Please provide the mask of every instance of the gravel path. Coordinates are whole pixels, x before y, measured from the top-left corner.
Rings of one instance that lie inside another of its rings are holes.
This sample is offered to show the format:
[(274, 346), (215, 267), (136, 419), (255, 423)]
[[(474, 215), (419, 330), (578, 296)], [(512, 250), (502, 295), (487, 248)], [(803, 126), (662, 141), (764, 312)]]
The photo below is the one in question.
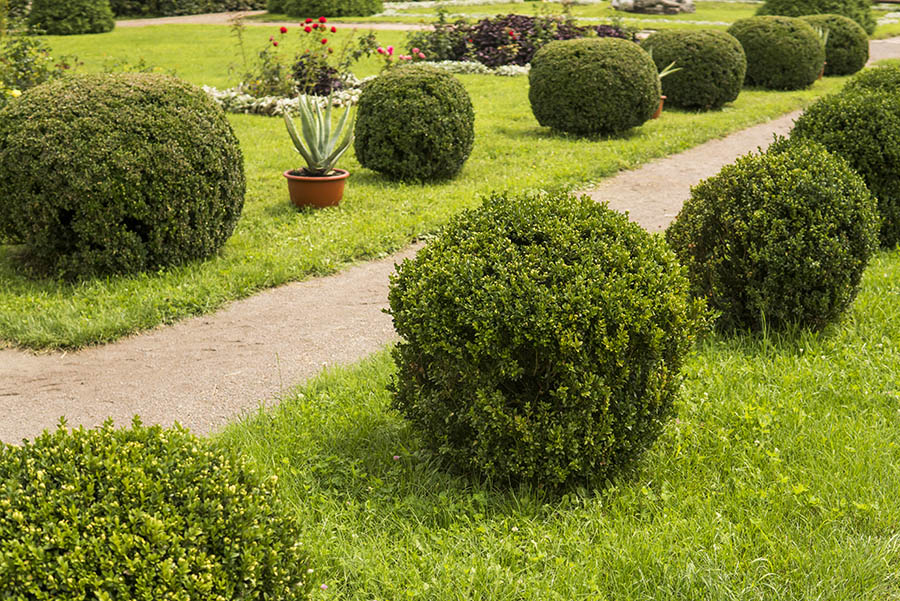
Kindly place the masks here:
[[(94, 426), (110, 416), (123, 425), (137, 412), (146, 423), (170, 424), (175, 420), (201, 434), (211, 431), (244, 412), (253, 410), (263, 403), (277, 402), (280, 394), (330, 365), (351, 363), (375, 351), (395, 338), (389, 317), (382, 312), (386, 305), (388, 278), (396, 263), (415, 254), (419, 247), (414, 246), (388, 258), (355, 266), (335, 275), (282, 286), (232, 304), (214, 314), (195, 318), (106, 345), (68, 353), (55, 352), (37, 355), (14, 349), (0, 351), (0, 441), (17, 442), (53, 427), (63, 414), (71, 425)], [(769, 144), (774, 133), (787, 133), (797, 112), (615, 176), (588, 193), (595, 199), (608, 201), (614, 209), (629, 211), (631, 219), (653, 231), (664, 228), (676, 216), (692, 185), (748, 152)], [(900, 57), (900, 39), (872, 43), (873, 58)]]

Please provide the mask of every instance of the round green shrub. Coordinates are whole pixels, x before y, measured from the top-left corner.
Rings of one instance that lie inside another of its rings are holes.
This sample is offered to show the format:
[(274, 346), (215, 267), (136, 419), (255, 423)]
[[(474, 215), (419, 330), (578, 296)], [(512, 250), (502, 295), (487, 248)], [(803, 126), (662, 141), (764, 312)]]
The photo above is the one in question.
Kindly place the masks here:
[(382, 0), (274, 0), (280, 5), (283, 12), (290, 16), (300, 18), (317, 18), (321, 16), (330, 17), (361, 16), (366, 16), (378, 13), (383, 10)]
[(887, 65), (880, 65), (865, 69), (858, 73), (847, 82), (842, 91), (848, 93), (852, 92), (873, 91), (880, 91), (888, 93), (897, 94), (900, 90), (900, 65), (896, 64), (889, 64)]
[(377, 78), (366, 86), (359, 98), (354, 145), (356, 156), (361, 165), (395, 179), (423, 181), (450, 178), (457, 174), (471, 153), (474, 141), (474, 111), (468, 94), (460, 82), (448, 73), (434, 68), (413, 65), (396, 68)]
[(757, 11), (757, 15), (776, 15), (796, 17), (820, 14), (835, 14), (847, 17), (859, 24), (868, 34), (872, 34), (876, 26), (876, 21), (872, 13), (870, 0), (766, 0)]
[(52, 35), (67, 35), (109, 32), (114, 29), (115, 23), (109, 0), (67, 0), (63, 2), (56, 0), (33, 0), (28, 18), (28, 23), (30, 27)]
[(825, 51), (826, 56), (825, 75), (847, 75), (855, 73), (864, 67), (869, 57), (869, 39), (864, 29), (858, 24), (849, 18), (833, 14), (804, 16), (801, 18), (819, 30), (828, 32), (828, 36)]
[(243, 160), (238, 141), (222, 111), (202, 90), (169, 76), (133, 73), (88, 75), (61, 79), (32, 88), (0, 112), (0, 211), (0, 236), (24, 244), (27, 256), (37, 273), (70, 278), (147, 270), (207, 257), (218, 251), (231, 234), (242, 210), (245, 188)]
[(392, 385), (395, 407), (418, 429), (425, 444), (457, 470), (473, 472), (494, 481), (525, 482), (553, 488), (579, 482), (602, 482), (628, 467), (659, 435), (680, 385), (680, 367), (705, 316), (700, 302), (689, 300), (685, 274), (662, 239), (643, 230), (624, 216), (588, 199), (556, 194), (520, 196), (496, 195), (454, 219), (415, 259), (404, 261), (391, 281), (389, 300), (395, 327), (402, 339), (393, 353), (399, 371)]
[(823, 97), (805, 110), (794, 126), (790, 137), (820, 143), (833, 153), (842, 156), (864, 179), (870, 191), (877, 199), (882, 221), (880, 236), (882, 246), (890, 248), (900, 243), (900, 96), (893, 92), (859, 90), (844, 92)]
[(137, 419), (131, 429), (114, 430), (110, 421), (95, 430), (58, 428), (18, 447), (0, 443), (0, 567), (4, 596), (11, 599), (112, 599), (123, 601), (146, 599), (272, 599), (294, 600), (307, 598), (307, 553), (299, 544), (299, 529), (279, 504), (274, 479), (264, 480), (235, 455), (180, 428), (143, 427)]
[(657, 67), (660, 71), (673, 62), (678, 70), (667, 75), (661, 80), (662, 94), (666, 96), (666, 104), (685, 108), (714, 109), (736, 99), (742, 87), (747, 67), (747, 61), (742, 47), (736, 38), (724, 32), (715, 30), (664, 30), (653, 34), (643, 41), (641, 46), (650, 52)]
[(609, 37), (552, 41), (537, 51), (532, 60), (529, 75), (529, 98), (533, 114), (540, 124), (561, 131), (579, 134), (617, 133), (642, 124), (652, 117), (659, 105), (661, 90), (656, 66), (650, 56), (636, 44), (627, 40)]
[(728, 32), (739, 40), (745, 52), (747, 60), (747, 70), (744, 83), (751, 86), (759, 86), (764, 88), (790, 90), (808, 87), (817, 79), (822, 70), (825, 59), (825, 51), (815, 30), (803, 20), (791, 17), (763, 16), (738, 20), (729, 27)]
[(766, 153), (746, 155), (692, 189), (691, 197), (666, 233), (667, 240), (687, 269), (694, 295), (707, 299), (711, 308), (719, 313), (718, 324), (724, 329), (782, 328), (791, 324), (818, 329), (836, 320), (855, 298), (864, 269), (877, 246), (878, 216), (875, 202), (859, 175), (843, 160), (816, 143), (794, 144), (781, 140)]

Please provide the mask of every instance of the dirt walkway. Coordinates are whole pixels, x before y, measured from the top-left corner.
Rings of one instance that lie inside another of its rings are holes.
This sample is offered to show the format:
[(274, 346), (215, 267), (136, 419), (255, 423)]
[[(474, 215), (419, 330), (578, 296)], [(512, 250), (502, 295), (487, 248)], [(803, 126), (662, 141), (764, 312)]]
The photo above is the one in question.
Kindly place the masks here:
[[(202, 434), (265, 402), (275, 402), (281, 393), (330, 365), (350, 363), (375, 351), (395, 337), (389, 317), (381, 311), (386, 305), (388, 277), (395, 263), (416, 253), (416, 246), (388, 258), (356, 266), (336, 275), (283, 286), (234, 303), (214, 314), (195, 318), (114, 343), (77, 352), (35, 355), (14, 349), (0, 350), (0, 441), (17, 442), (53, 426), (63, 414), (71, 425), (94, 426), (110, 416), (123, 425), (137, 412), (148, 423), (170, 424), (175, 420)], [(612, 177), (590, 193), (594, 198), (609, 201), (613, 208), (629, 211), (632, 219), (650, 230), (660, 230), (674, 218), (693, 185), (743, 154), (770, 143), (773, 133), (789, 132), (795, 113)], [(873, 43), (873, 57), (900, 56), (900, 39)]]

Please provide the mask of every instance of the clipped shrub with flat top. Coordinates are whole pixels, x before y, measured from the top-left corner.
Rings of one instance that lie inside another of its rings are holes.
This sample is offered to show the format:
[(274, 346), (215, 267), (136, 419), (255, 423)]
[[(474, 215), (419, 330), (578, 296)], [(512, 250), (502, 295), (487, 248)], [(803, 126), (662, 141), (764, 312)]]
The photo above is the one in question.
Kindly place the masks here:
[(431, 67), (410, 65), (395, 68), (366, 85), (359, 99), (354, 141), (355, 153), (361, 165), (394, 179), (424, 181), (450, 178), (457, 174), (470, 154), (474, 143), (474, 112), (468, 93), (459, 81), (450, 74)]
[(308, 558), (299, 541), (299, 529), (279, 502), (274, 480), (264, 480), (238, 457), (205, 439), (200, 439), (181, 428), (143, 427), (137, 419), (131, 428), (115, 430), (109, 422), (98, 429), (68, 431), (63, 427), (18, 446), (0, 444), (0, 577), (4, 599), (89, 599), (127, 601), (158, 599), (208, 600), (263, 599), (298, 601), (308, 597), (307, 576)]
[(218, 251), (233, 231), (243, 206), (245, 187), (242, 155), (236, 138), (222, 110), (199, 88), (169, 76), (136, 73), (83, 75), (54, 81), (32, 88), (0, 112), (0, 238), (22, 243), (29, 263), (38, 274), (71, 278), (149, 270), (207, 257)]
[(253, 10), (266, 8), (266, 0), (109, 0), (113, 13), (117, 16), (166, 16), (200, 14), (217, 12)]
[(864, 67), (869, 57), (869, 40), (864, 29), (854, 21), (844, 16), (832, 14), (806, 16), (801, 18), (819, 30), (828, 32), (827, 42), (825, 50), (826, 54), (825, 75), (847, 75), (855, 73)]
[(738, 20), (729, 27), (728, 32), (740, 41), (746, 55), (747, 67), (744, 85), (775, 89), (789, 90), (805, 88), (815, 82), (822, 70), (825, 59), (825, 50), (817, 33), (807, 22), (793, 17), (763, 16)]
[(757, 11), (757, 15), (776, 15), (796, 17), (821, 14), (835, 14), (847, 17), (855, 21), (870, 35), (875, 31), (876, 21), (872, 12), (870, 0), (766, 0)]
[(878, 216), (875, 202), (861, 177), (839, 156), (830, 154), (824, 147), (810, 140), (799, 145), (781, 140), (763, 154), (748, 154), (693, 188), (691, 195), (665, 236), (687, 270), (694, 295), (708, 299), (710, 308), (719, 312), (718, 324), (724, 329), (782, 328), (793, 323), (818, 330), (839, 318), (857, 295), (862, 274), (877, 245)]
[[(339, 17), (366, 16), (378, 13), (383, 10), (382, 0), (268, 0), (280, 5), (280, 10), (290, 16), (300, 18), (316, 18), (321, 16), (330, 17)], [(272, 10), (272, 4), (268, 10)]]
[(30, 27), (52, 35), (69, 35), (107, 32), (113, 30), (115, 23), (109, 0), (33, 0), (28, 18), (28, 23)]
[(500, 483), (527, 482), (553, 489), (584, 481), (601, 484), (627, 468), (656, 439), (668, 419), (681, 382), (680, 369), (703, 318), (702, 303), (689, 300), (684, 272), (662, 239), (645, 231), (624, 216), (588, 199), (554, 194), (517, 196), (497, 195), (485, 200), (482, 207), (462, 213), (413, 259), (404, 261), (390, 283), (390, 311), (401, 340), (393, 352), (398, 370), (393, 386), (395, 407), (421, 432), (423, 442), (457, 470), (474, 473)]
[(650, 52), (657, 67), (660, 71), (673, 62), (678, 70), (667, 75), (661, 80), (662, 92), (666, 97), (666, 103), (685, 108), (714, 109), (736, 99), (742, 88), (747, 66), (746, 57), (739, 41), (727, 33), (714, 30), (666, 30), (652, 34), (641, 43), (642, 47)]
[(656, 66), (648, 53), (632, 42), (617, 37), (580, 39), (550, 42), (537, 51), (532, 61), (529, 76), (529, 99), (534, 116), (540, 124), (561, 131), (579, 134), (614, 134), (642, 124), (650, 119), (659, 105), (661, 90)]
[(842, 156), (864, 178), (869, 189), (877, 199), (882, 221), (880, 236), (882, 245), (891, 248), (900, 243), (900, 96), (894, 91), (852, 89), (823, 97), (807, 108), (795, 124), (790, 137), (812, 142), (819, 142), (833, 153)]

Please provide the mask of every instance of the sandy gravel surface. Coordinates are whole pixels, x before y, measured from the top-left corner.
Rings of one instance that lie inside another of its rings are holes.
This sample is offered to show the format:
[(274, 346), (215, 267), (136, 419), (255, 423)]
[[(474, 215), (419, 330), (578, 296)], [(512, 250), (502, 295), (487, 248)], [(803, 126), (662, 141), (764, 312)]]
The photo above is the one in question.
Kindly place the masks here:
[[(319, 372), (324, 366), (351, 363), (375, 351), (395, 338), (389, 317), (381, 311), (387, 304), (388, 277), (396, 263), (418, 251), (417, 245), (390, 257), (350, 268), (334, 276), (286, 285), (228, 305), (217, 313), (188, 320), (113, 343), (76, 352), (38, 354), (12, 349), (0, 350), (0, 440), (10, 443), (33, 437), (65, 415), (70, 425), (94, 426), (110, 416), (123, 425), (137, 412), (148, 423), (169, 424), (176, 420), (200, 433), (212, 431), (237, 415), (276, 401), (282, 392)], [(771, 142), (774, 133), (787, 133), (798, 112), (615, 176), (589, 192), (593, 198), (608, 201), (613, 208), (629, 212), (632, 219), (652, 231), (660, 230), (676, 216), (692, 185), (718, 172), (722, 166)], [(872, 58), (900, 57), (900, 39), (872, 42)]]

